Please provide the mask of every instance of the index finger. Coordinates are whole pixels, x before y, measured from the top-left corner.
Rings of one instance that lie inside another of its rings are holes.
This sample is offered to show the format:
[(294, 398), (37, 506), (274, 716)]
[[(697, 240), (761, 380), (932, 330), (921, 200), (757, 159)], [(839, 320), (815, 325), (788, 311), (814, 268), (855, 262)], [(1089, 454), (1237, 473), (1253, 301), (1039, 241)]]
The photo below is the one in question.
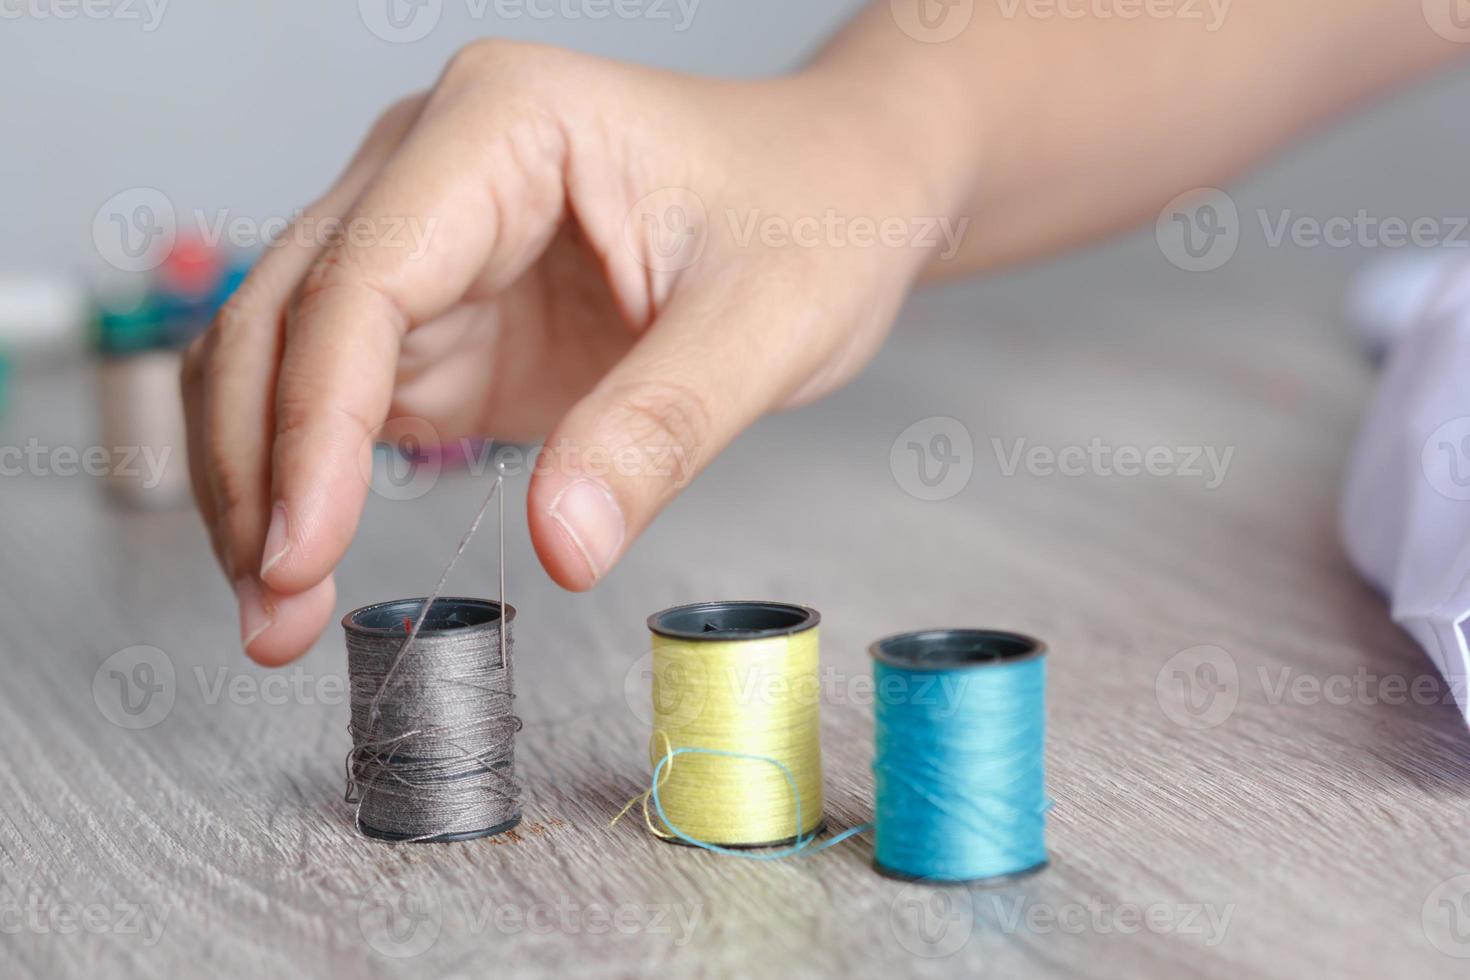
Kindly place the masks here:
[(340, 239), (321, 257), (306, 278), (289, 316), (276, 396), (276, 429), (272, 455), (272, 516), (262, 576), (271, 589), (292, 594), (312, 587), (330, 573), (349, 546), (365, 501), (372, 440), (388, 415), (402, 339), (414, 326), (446, 311), (478, 281), (494, 288), (510, 284), (542, 252), (561, 217), (563, 201), (558, 143), (527, 141), (521, 119), (489, 119), (489, 138), (466, 141), (466, 131), (488, 131), (483, 106), (464, 104), (434, 110), (431, 106), (344, 223)]

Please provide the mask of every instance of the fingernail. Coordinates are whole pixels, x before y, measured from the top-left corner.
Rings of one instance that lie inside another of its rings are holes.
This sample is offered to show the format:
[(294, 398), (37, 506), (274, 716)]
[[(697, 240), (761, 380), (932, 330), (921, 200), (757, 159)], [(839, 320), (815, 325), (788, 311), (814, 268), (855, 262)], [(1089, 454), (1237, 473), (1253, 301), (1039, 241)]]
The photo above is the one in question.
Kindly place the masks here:
[(274, 624), (274, 612), (266, 601), (264, 590), (258, 580), (251, 577), (243, 577), (235, 583), (239, 606), (242, 648), (248, 650), (250, 644)]
[(290, 550), (287, 523), (286, 510), (284, 502), (277, 502), (274, 506), (263, 549), (264, 558), (260, 571), (261, 580)]
[(586, 561), (595, 579), (601, 577), (616, 555), (624, 539), (625, 523), (621, 509), (609, 491), (598, 483), (584, 479), (573, 483), (562, 490), (552, 502), (551, 514), (568, 533)]

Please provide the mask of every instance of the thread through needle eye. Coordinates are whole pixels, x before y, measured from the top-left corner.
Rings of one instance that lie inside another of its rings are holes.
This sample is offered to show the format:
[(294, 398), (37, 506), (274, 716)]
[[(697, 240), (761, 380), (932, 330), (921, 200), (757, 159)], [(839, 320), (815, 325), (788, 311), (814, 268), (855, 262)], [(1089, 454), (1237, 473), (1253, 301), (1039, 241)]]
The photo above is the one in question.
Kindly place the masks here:
[(497, 498), (498, 517), (499, 603), (501, 618), (501, 628), (499, 632), (500, 648), (500, 666), (502, 670), (507, 667), (505, 618), (506, 612), (505, 577), (505, 533), (503, 484), (504, 480), (504, 463), (498, 461), (496, 465), (497, 474), (494, 492)]

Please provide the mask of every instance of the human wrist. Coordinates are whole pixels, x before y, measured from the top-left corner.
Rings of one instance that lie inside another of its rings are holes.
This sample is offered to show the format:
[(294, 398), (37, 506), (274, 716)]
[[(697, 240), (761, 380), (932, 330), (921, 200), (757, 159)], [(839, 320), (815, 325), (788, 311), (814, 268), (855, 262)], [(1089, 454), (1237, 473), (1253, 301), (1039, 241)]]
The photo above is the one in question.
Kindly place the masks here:
[(971, 96), (952, 53), (935, 54), (934, 45), (922, 44), (903, 34), (889, 18), (868, 17), (837, 38), (790, 81), (805, 93), (807, 103), (847, 134), (850, 147), (845, 165), (860, 165), (875, 186), (875, 206), (888, 208), (890, 213), (949, 222), (952, 227), (962, 227), (971, 213), (973, 198), (985, 160), (983, 110)]

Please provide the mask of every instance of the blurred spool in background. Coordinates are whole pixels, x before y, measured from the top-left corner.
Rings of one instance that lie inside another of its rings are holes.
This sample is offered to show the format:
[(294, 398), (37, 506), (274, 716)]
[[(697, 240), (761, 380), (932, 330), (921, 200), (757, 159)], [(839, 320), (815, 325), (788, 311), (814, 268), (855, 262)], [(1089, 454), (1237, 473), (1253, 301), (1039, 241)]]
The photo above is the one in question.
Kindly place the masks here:
[(83, 345), (84, 328), (90, 309), (88, 294), (80, 281), (58, 274), (36, 275), (7, 273), (0, 276), (0, 418), (4, 417), (11, 402), (12, 380), (17, 371), (16, 362), (22, 359), (32, 362), (77, 355)]
[(789, 844), (823, 829), (823, 786), (819, 737), (818, 612), (807, 607), (773, 602), (723, 601), (680, 606), (652, 615), (647, 622), (652, 636), (653, 727), (649, 753), (657, 779), (656, 814), (649, 813), (647, 796), (643, 806), (648, 827), (663, 839), (724, 847), (759, 847)]
[(249, 256), (186, 238), (177, 240), (152, 272), (126, 272), (113, 268), (88, 276), (10, 273), (0, 275), (0, 421), (17, 400), (44, 391), (56, 369), (89, 357), (96, 373), (96, 422), (94, 432), (65, 428), (33, 430), (25, 436), (44, 443), (93, 444), (77, 452), (90, 461), (100, 448), (102, 463), (88, 463), (87, 474), (103, 477), (111, 499), (136, 507), (156, 509), (184, 504), (189, 495), (184, 416), (178, 390), (183, 349), (205, 330), (249, 270)]
[[(99, 280), (94, 289), (94, 341), (97, 357), (98, 441), (111, 455), (105, 484), (115, 499), (136, 507), (154, 509), (178, 506), (188, 501), (189, 487), (185, 418), (178, 390), (184, 348), (206, 330), (215, 314), (243, 280), (247, 264), (201, 242), (185, 239), (178, 241), (153, 275), (119, 273)], [(160, 465), (141, 465), (142, 458), (157, 461)]]
[(908, 633), (880, 640), (869, 649), (875, 665), (875, 867), (891, 877), (949, 882), (994, 881), (1038, 871), (1046, 865), (1045, 816), (1048, 809), (1044, 776), (1046, 646), (1031, 637), (1002, 631), (953, 629)]

